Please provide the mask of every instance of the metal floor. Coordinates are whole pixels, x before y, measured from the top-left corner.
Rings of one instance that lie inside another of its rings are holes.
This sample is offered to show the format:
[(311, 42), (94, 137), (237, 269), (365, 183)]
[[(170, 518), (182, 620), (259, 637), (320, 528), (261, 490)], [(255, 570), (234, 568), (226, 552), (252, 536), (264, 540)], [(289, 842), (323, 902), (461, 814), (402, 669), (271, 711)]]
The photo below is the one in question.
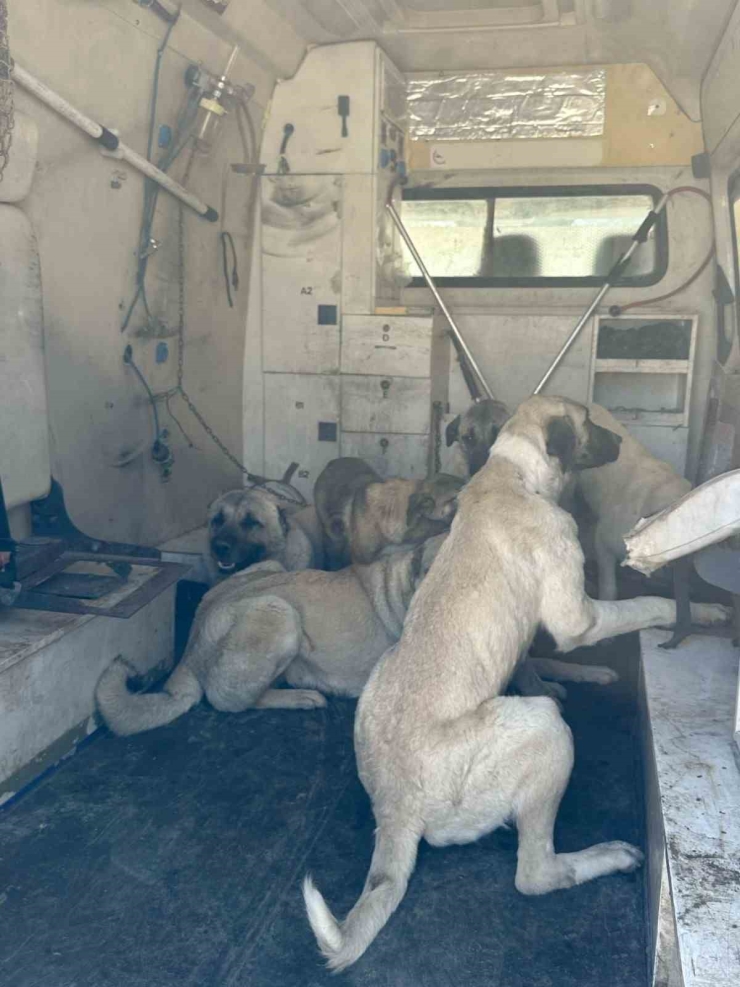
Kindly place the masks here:
[[(470, 846), (433, 849), (423, 843), (406, 898), (363, 958), (345, 973), (333, 976), (324, 969), (303, 911), (299, 882), (309, 869), (335, 912), (342, 916), (356, 900), (365, 878), (372, 846), (373, 820), (366, 796), (355, 774), (352, 740), (353, 701), (332, 700), (325, 711), (256, 711), (227, 716), (202, 705), (170, 726), (124, 740), (103, 732), (26, 794), (0, 811), (0, 982), (5, 987), (326, 987), (344, 983), (368, 987), (646, 987), (644, 873), (614, 876), (540, 898), (521, 897), (514, 889), (516, 833), (502, 830)], [(558, 850), (574, 850), (602, 840), (621, 839), (644, 843), (641, 771), (636, 719), (637, 637), (588, 651), (588, 659), (614, 665), (624, 677), (615, 687), (570, 686), (565, 714), (576, 736), (576, 768), (560, 811), (556, 840)]]

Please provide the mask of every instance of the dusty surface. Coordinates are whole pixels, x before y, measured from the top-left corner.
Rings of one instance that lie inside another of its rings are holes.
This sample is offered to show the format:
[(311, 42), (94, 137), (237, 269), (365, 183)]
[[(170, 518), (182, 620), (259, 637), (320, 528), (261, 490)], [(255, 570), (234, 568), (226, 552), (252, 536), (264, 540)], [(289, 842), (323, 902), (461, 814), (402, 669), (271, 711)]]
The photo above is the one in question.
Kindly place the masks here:
[(666, 837), (667, 854), (685, 987), (735, 987), (740, 981), (740, 777), (733, 747), (734, 705), (740, 652), (727, 640), (703, 636), (689, 638), (675, 651), (663, 651), (656, 646), (667, 638), (666, 632), (650, 631), (642, 634), (645, 678)]

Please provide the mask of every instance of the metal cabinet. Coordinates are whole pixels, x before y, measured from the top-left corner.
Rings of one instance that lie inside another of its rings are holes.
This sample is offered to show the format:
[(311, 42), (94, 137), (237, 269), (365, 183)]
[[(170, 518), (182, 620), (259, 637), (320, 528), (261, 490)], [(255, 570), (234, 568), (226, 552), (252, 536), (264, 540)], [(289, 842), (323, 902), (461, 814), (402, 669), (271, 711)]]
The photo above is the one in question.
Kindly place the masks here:
[(333, 375), (284, 374), (266, 373), (264, 377), (265, 397), (265, 471), (268, 476), (279, 478), (293, 461), (299, 462), (299, 469), (291, 482), (311, 501), (316, 478), (328, 462), (339, 455), (339, 376)]

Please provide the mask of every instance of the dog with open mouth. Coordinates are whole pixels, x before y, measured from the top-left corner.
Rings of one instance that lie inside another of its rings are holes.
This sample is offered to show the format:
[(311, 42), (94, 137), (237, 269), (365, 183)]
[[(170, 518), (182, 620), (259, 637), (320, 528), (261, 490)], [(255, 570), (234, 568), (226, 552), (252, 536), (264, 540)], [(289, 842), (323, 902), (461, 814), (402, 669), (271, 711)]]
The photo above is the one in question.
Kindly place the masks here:
[(288, 571), (297, 571), (309, 568), (323, 568), (323, 538), (321, 528), (313, 507), (301, 507), (282, 500), (275, 494), (261, 486), (229, 491), (216, 499), (209, 507), (207, 531), (208, 547), (206, 556), (212, 584), (259, 562), (276, 560)]

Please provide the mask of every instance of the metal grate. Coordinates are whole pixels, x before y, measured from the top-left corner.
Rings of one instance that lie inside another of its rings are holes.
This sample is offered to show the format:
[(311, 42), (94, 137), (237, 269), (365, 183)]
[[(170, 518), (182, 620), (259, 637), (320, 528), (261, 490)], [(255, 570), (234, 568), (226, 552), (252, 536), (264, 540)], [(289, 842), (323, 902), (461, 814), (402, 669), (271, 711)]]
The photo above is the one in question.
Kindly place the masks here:
[(7, 163), (11, 145), (14, 120), (13, 103), (13, 83), (11, 79), (12, 62), (9, 49), (7, 27), (7, 0), (0, 0), (0, 181), (2, 181), (3, 173)]

